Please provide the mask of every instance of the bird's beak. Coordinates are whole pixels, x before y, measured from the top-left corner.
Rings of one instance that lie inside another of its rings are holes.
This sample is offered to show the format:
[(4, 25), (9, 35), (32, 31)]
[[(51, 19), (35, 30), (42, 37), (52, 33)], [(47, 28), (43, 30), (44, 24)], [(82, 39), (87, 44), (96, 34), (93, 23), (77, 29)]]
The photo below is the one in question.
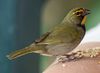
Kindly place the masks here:
[(83, 15), (85, 16), (89, 14), (90, 14), (90, 10), (89, 9), (85, 9), (85, 11)]

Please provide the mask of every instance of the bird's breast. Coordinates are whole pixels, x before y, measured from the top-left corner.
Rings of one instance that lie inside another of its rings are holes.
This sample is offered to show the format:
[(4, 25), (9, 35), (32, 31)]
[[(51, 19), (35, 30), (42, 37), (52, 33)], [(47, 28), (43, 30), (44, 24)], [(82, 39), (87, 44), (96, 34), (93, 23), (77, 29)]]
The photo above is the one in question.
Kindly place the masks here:
[(48, 51), (49, 54), (58, 55), (62, 55), (71, 51), (80, 43), (84, 35), (84, 32), (76, 29), (77, 28), (71, 27), (65, 27), (57, 29), (53, 32), (52, 33), (47, 39), (48, 40), (44, 41), (49, 43), (46, 47)]

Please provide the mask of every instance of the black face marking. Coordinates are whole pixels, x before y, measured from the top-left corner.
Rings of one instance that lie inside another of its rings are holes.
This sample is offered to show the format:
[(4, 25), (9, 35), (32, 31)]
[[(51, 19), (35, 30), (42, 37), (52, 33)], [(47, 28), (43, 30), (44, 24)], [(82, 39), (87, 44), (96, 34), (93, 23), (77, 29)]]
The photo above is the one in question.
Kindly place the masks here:
[(76, 25), (79, 27), (80, 27), (85, 31), (86, 31), (85, 24), (84, 25), (78, 24)]
[(77, 12), (75, 13), (77, 16), (81, 16), (82, 12)]

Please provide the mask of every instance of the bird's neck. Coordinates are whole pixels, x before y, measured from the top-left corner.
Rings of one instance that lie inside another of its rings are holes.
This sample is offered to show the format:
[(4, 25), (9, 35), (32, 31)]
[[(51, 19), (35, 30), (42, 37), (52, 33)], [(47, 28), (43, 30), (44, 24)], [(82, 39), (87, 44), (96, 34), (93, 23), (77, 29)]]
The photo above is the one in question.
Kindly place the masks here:
[(63, 23), (67, 23), (65, 22), (76, 25), (78, 24), (80, 24), (84, 25), (86, 20), (86, 17), (82, 17), (72, 16), (66, 16), (62, 22)]
[[(74, 16), (75, 17), (72, 17), (66, 16), (62, 22), (62, 24), (70, 26), (72, 26), (77, 27), (78, 25), (78, 27), (84, 29), (82, 30), (86, 31), (85, 26), (86, 17), (78, 18)], [(71, 25), (69, 25), (69, 24), (70, 24)]]

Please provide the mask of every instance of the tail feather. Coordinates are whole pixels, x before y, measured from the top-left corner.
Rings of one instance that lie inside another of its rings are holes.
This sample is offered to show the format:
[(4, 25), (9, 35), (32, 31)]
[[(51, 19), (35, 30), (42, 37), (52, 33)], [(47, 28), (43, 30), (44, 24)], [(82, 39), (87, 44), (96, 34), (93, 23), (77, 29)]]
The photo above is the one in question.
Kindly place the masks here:
[(38, 48), (33, 46), (33, 45), (30, 46), (23, 49), (18, 50), (9, 54), (8, 56), (7, 54), (8, 59), (12, 60), (25, 55), (30, 53), (34, 53), (32, 52), (39, 50)]
[(24, 49), (18, 50), (9, 54), (8, 56), (7, 54), (8, 59), (13, 60), (11, 59), (15, 59), (22, 56), (27, 54), (32, 53), (32, 49), (26, 48)]

